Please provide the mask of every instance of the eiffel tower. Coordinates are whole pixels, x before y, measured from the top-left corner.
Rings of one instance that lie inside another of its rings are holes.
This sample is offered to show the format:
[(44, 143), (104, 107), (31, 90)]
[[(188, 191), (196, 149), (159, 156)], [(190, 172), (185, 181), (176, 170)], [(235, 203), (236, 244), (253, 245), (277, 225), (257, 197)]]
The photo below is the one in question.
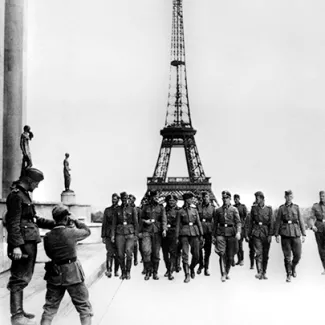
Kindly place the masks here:
[[(159, 190), (161, 198), (171, 194), (177, 195), (180, 200), (183, 193), (190, 191), (197, 195), (202, 191), (206, 191), (210, 193), (211, 200), (217, 202), (211, 188), (210, 178), (205, 175), (194, 137), (197, 132), (192, 126), (188, 93), (186, 69), (185, 56), (185, 49), (182, 0), (173, 0), (173, 10), (172, 33), (171, 49), (170, 78), (168, 99), (166, 119), (164, 128), (160, 132), (161, 136), (163, 137), (159, 154), (155, 169), (152, 177), (147, 178), (147, 190)], [(171, 153), (173, 147), (184, 147), (188, 173), (188, 177), (167, 177), (168, 170)]]

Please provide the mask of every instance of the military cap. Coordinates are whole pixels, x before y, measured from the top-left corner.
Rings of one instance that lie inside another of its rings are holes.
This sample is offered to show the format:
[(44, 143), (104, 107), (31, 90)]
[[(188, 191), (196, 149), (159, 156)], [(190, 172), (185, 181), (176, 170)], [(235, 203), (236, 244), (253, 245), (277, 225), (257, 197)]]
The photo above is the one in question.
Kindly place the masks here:
[(29, 178), (36, 182), (40, 182), (40, 181), (44, 180), (44, 176), (42, 172), (39, 170), (35, 168), (29, 167), (30, 168), (26, 168), (24, 172), (24, 176)]
[(293, 194), (292, 190), (289, 190), (285, 191), (285, 196), (292, 195)]
[(129, 198), (134, 198), (132, 199), (136, 200), (136, 198), (133, 194), (129, 194)]
[(240, 199), (240, 195), (238, 194), (234, 194), (234, 198), (236, 198)]
[(114, 197), (118, 197), (116, 198), (120, 199), (119, 195), (117, 193), (113, 193), (112, 195), (112, 199)]
[(319, 193), (319, 195), (325, 194), (325, 191), (323, 190), (322, 189)]
[(57, 221), (62, 219), (66, 216), (70, 215), (71, 213), (69, 211), (68, 207), (63, 205), (57, 205), (53, 208), (52, 213), (53, 219)]
[(126, 198), (124, 197), (128, 198), (128, 194), (125, 192), (121, 192), (120, 195), (121, 198)]
[(255, 194), (254, 193), (255, 197), (260, 197), (264, 199), (265, 198), (263, 192), (259, 191), (258, 190)]
[(194, 197), (193, 193), (189, 192), (185, 193), (184, 192), (183, 197), (182, 195), (184, 202), (186, 200)]
[(222, 194), (221, 192), (223, 198), (231, 198), (231, 193), (229, 191), (225, 190), (223, 192), (222, 190)]
[(206, 191), (202, 191), (201, 194), (202, 197), (205, 197), (206, 196), (210, 194)]
[(158, 191), (156, 190), (152, 190), (149, 192), (149, 196), (152, 197), (157, 195), (158, 193)]
[(165, 198), (165, 202), (167, 202), (172, 199), (174, 199), (176, 202), (178, 199), (176, 195), (167, 195)]

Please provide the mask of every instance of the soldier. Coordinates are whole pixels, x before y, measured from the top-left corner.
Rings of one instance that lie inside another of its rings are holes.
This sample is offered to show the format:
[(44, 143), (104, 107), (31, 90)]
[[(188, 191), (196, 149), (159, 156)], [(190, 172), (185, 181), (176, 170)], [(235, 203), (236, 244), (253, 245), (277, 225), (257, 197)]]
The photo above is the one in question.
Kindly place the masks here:
[(176, 195), (168, 195), (165, 199), (167, 205), (165, 209), (166, 213), (167, 221), (167, 233), (166, 237), (162, 239), (162, 246), (163, 256), (167, 271), (165, 275), (170, 280), (174, 280), (173, 273), (174, 269), (175, 271), (176, 263), (177, 246), (176, 243), (176, 223), (178, 210), (177, 203), (178, 199)]
[[(185, 279), (184, 282), (187, 283), (190, 281), (190, 277), (189, 270), (191, 273), (191, 278), (194, 279), (195, 277), (195, 268), (199, 261), (199, 253), (200, 247), (203, 243), (203, 231), (198, 212), (196, 208), (192, 206), (193, 198), (193, 193), (186, 193), (183, 195), (184, 205), (178, 212), (176, 227), (176, 240), (181, 242), (182, 246), (182, 255), (183, 267), (185, 275)], [(189, 267), (189, 247), (191, 247), (192, 260)]]
[(166, 216), (165, 209), (162, 204), (159, 204), (159, 200), (158, 191), (152, 190), (149, 194), (149, 203), (145, 205), (141, 211), (140, 218), (140, 227), (142, 235), (142, 240), (143, 260), (144, 266), (146, 271), (145, 280), (149, 280), (151, 271), (151, 267), (153, 271), (153, 280), (159, 280), (158, 273), (160, 255), (160, 250), (162, 238), (166, 236), (167, 228), (167, 221)]
[[(139, 223), (140, 210), (142, 209), (140, 207), (136, 207), (135, 203), (136, 199), (135, 195), (129, 194), (129, 205), (134, 208), (136, 209), (137, 215), (137, 219)], [(134, 258), (134, 266), (137, 266), (138, 264), (138, 252), (139, 250), (138, 237), (135, 237), (134, 246), (134, 250), (133, 254)]]
[[(209, 192), (203, 191), (201, 194), (202, 198), (202, 202), (197, 206), (198, 211), (203, 230), (204, 245), (201, 249), (200, 247), (199, 267), (196, 274), (201, 274), (204, 267), (204, 272), (205, 276), (210, 276), (209, 269), (209, 262), (211, 253), (212, 243), (212, 238), (213, 222), (215, 218), (215, 209), (210, 200)], [(203, 250), (204, 252), (204, 260), (203, 257)]]
[[(245, 224), (245, 236), (245, 241), (248, 242), (249, 249), (250, 267), (251, 271), (252, 270), (254, 269), (255, 253), (254, 244), (252, 238), (247, 235), (247, 228), (246, 226), (249, 225), (250, 215), (250, 213), (248, 212)], [(252, 207), (257, 205), (256, 198), (255, 196), (255, 201), (253, 202)]]
[(237, 209), (230, 204), (231, 196), (230, 191), (223, 191), (222, 194), (223, 206), (217, 209), (215, 219), (213, 233), (213, 243), (215, 243), (215, 251), (219, 256), (219, 260), (221, 275), (221, 281), (224, 282), (230, 279), (229, 274), (231, 265), (234, 265), (234, 257), (238, 250), (238, 240), (240, 240), (241, 227), (241, 223), (239, 213)]
[(247, 240), (252, 242), (256, 256), (256, 261), (257, 273), (255, 277), (260, 280), (263, 279), (268, 280), (266, 275), (269, 256), (269, 251), (274, 230), (274, 219), (272, 210), (271, 206), (265, 205), (265, 198), (264, 194), (260, 191), (255, 193), (255, 195), (257, 204), (252, 206), (250, 214), (249, 222), (247, 222), (246, 230), (247, 232)]
[[(305, 240), (306, 233), (303, 219), (300, 213), (299, 206), (292, 203), (293, 198), (293, 194), (291, 190), (287, 190), (289, 191), (285, 191), (285, 204), (280, 206), (278, 210), (275, 229), (275, 234), (277, 243), (279, 243), (279, 234), (281, 237), (281, 244), (284, 256), (284, 263), (287, 275), (286, 282), (291, 282), (291, 276), (296, 277), (297, 275), (296, 271), (296, 267), (300, 260), (302, 248), (302, 244)], [(293, 255), (293, 259), (292, 260), (291, 251)], [(303, 236), (301, 239), (301, 235)]]
[[(142, 233), (139, 232), (139, 239), (138, 237), (139, 246), (139, 250), (141, 257), (140, 263), (143, 263), (143, 268), (142, 273), (144, 276), (146, 272), (145, 267), (143, 262), (143, 258), (142, 241)], [(146, 204), (148, 204), (148, 200), (147, 197), (143, 197), (141, 201), (140, 207), (138, 207), (138, 216), (139, 226), (139, 230), (140, 232), (140, 219), (141, 211)]]
[(325, 275), (325, 191), (320, 191), (319, 194), (320, 201), (319, 202), (314, 204), (311, 211), (311, 215), (309, 219), (310, 225), (315, 234), (315, 237), (318, 248), (319, 255), (321, 260), (324, 271), (323, 270), (322, 275)]
[(36, 324), (31, 319), (34, 315), (26, 313), (23, 308), (23, 290), (29, 283), (33, 275), (37, 252), (37, 244), (42, 241), (39, 232), (39, 228), (50, 229), (54, 227), (54, 221), (38, 217), (29, 194), (33, 192), (44, 178), (43, 173), (39, 170), (35, 168), (27, 168), (18, 181), (14, 182), (11, 193), (8, 196), (6, 202), (7, 208), (6, 221), (6, 225), (8, 233), (8, 255), (12, 260), (10, 271), (11, 273), (7, 287), (10, 291), (10, 301), (11, 323), (14, 325), (21, 325)]
[(81, 263), (77, 258), (77, 242), (87, 238), (90, 234), (90, 230), (86, 225), (79, 221), (70, 219), (70, 213), (67, 207), (62, 205), (56, 205), (52, 211), (53, 218), (57, 225), (49, 232), (44, 236), (44, 246), (46, 254), (52, 261), (46, 262), (45, 267), (46, 272), (44, 278), (47, 282), (47, 289), (45, 299), (44, 311), (41, 320), (41, 325), (51, 325), (52, 321), (56, 314), (66, 291), (68, 292), (75, 307), (79, 314), (80, 320), (82, 325), (90, 325), (93, 314), (91, 305), (89, 301), (89, 295), (88, 290), (84, 282), (84, 274)]
[(234, 200), (235, 204), (234, 205), (237, 209), (239, 213), (241, 221), (242, 227), (241, 237), (238, 243), (239, 243), (239, 247), (238, 254), (237, 253), (238, 260), (236, 264), (237, 265), (243, 266), (244, 264), (244, 256), (243, 245), (243, 241), (246, 236), (245, 235), (245, 223), (247, 216), (247, 209), (245, 205), (240, 203), (240, 196), (239, 194), (235, 194), (234, 196)]
[(112, 242), (116, 241), (117, 253), (119, 262), (122, 272), (121, 279), (125, 279), (129, 280), (131, 278), (130, 274), (132, 262), (132, 256), (134, 249), (134, 244), (135, 240), (138, 236), (138, 224), (137, 213), (136, 208), (131, 207), (128, 203), (128, 196), (126, 192), (120, 193), (122, 204), (115, 209), (114, 214), (112, 230)]
[(111, 242), (114, 212), (118, 206), (119, 198), (118, 194), (114, 193), (112, 196), (112, 205), (106, 208), (104, 212), (102, 227), (102, 240), (106, 247), (107, 254), (106, 255), (106, 271), (105, 273), (108, 278), (111, 278), (112, 274), (112, 269), (113, 261), (114, 259), (114, 275), (119, 277), (118, 270), (119, 266), (116, 247), (116, 243)]

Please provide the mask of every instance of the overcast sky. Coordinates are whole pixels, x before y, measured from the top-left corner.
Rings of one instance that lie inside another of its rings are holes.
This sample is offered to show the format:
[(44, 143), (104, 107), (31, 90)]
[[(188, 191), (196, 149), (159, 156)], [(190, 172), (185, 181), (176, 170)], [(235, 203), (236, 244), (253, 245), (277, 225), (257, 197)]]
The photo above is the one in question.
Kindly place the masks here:
[[(65, 152), (69, 152), (72, 177), (71, 187), (76, 193), (78, 202), (102, 206), (110, 204), (110, 193), (126, 191), (134, 194), (140, 199), (146, 189), (146, 177), (152, 177), (161, 142), (160, 130), (164, 125), (168, 92), (172, 14), (172, 0), (94, 0), (90, 2), (83, 0), (39, 0), (28, 2), (28, 56), (27, 121), (35, 135), (31, 145), (34, 165), (45, 172), (45, 180), (33, 197), (37, 200), (58, 201), (63, 187), (63, 161)], [(208, 0), (184, 0), (184, 19), (189, 96), (193, 126), (198, 130), (196, 140), (206, 175), (211, 177), (213, 189), (218, 198), (224, 188), (241, 194), (243, 203), (251, 206), (254, 191), (263, 190), (268, 204), (278, 205), (283, 202), (284, 189), (293, 189), (296, 203), (307, 207), (318, 200), (318, 191), (325, 188), (325, 152), (323, 148), (325, 108), (325, 2), (320, 0), (234, 0), (230, 1)], [(184, 153), (176, 150), (172, 155), (169, 176), (187, 176)]]

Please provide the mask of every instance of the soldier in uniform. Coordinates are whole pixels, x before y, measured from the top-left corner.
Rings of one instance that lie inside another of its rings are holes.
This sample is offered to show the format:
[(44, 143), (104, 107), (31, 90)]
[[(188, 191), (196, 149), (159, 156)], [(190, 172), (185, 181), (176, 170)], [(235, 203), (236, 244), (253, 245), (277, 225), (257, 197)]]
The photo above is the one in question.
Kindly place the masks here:
[(306, 234), (304, 222), (300, 212), (299, 206), (292, 203), (293, 198), (293, 194), (291, 190), (287, 190), (289, 191), (285, 191), (285, 204), (279, 207), (276, 220), (275, 233), (277, 243), (280, 243), (279, 234), (281, 237), (281, 244), (284, 256), (284, 263), (287, 275), (286, 282), (291, 282), (291, 276), (296, 277), (297, 275), (296, 271), (296, 267), (299, 262), (301, 257), (302, 247), (302, 242), (304, 242)]
[[(138, 243), (139, 241), (139, 250), (141, 257), (140, 263), (143, 263), (143, 268), (142, 273), (143, 275), (146, 274), (145, 265), (144, 267), (143, 258), (142, 241), (142, 233), (139, 232)], [(148, 200), (146, 196), (142, 198), (140, 206), (138, 208), (138, 214), (139, 230), (140, 232), (140, 225), (141, 219), (140, 221), (141, 211), (146, 204), (148, 204)]]
[[(176, 232), (176, 236), (177, 242), (180, 241), (182, 245), (182, 255), (183, 267), (185, 275), (185, 279), (184, 282), (187, 283), (190, 281), (190, 276), (193, 280), (195, 277), (195, 268), (199, 261), (199, 255), (200, 245), (202, 245), (204, 240), (203, 237), (203, 231), (202, 226), (198, 212), (196, 208), (192, 205), (193, 201), (193, 193), (186, 193), (183, 196), (184, 206), (179, 210), (177, 215)], [(192, 258), (190, 266), (189, 265), (189, 247), (191, 247)]]
[[(136, 199), (136, 198), (133, 194), (129, 194), (129, 205), (134, 208), (136, 209), (137, 215), (137, 219), (139, 223), (140, 210), (142, 209), (140, 207), (136, 207), (135, 203)], [(137, 266), (138, 264), (138, 254), (139, 248), (138, 237), (135, 237), (134, 246), (134, 250), (133, 254), (134, 260), (134, 266)]]
[(57, 312), (66, 291), (68, 291), (74, 305), (79, 314), (80, 320), (82, 325), (90, 325), (93, 314), (91, 305), (89, 301), (89, 297), (88, 290), (84, 282), (84, 274), (81, 263), (77, 258), (77, 242), (87, 238), (90, 234), (90, 229), (83, 223), (77, 220), (73, 220), (69, 217), (70, 213), (67, 207), (62, 205), (56, 205), (52, 211), (53, 218), (57, 225), (49, 232), (44, 236), (44, 246), (46, 254), (52, 261), (46, 262), (45, 267), (46, 272), (44, 278), (47, 282), (47, 289), (45, 299), (44, 311), (41, 320), (41, 325), (50, 325)]
[(117, 253), (119, 262), (122, 272), (121, 279), (125, 279), (129, 280), (131, 278), (130, 274), (132, 263), (132, 256), (134, 249), (134, 244), (135, 240), (138, 236), (138, 225), (137, 212), (136, 208), (132, 207), (128, 204), (128, 194), (125, 192), (120, 193), (122, 204), (115, 209), (114, 214), (112, 232), (112, 242), (116, 241)]
[(319, 255), (322, 263), (323, 269), (322, 275), (325, 275), (325, 191), (320, 191), (319, 194), (319, 199), (320, 197), (319, 203), (315, 203), (312, 208), (311, 213), (309, 220), (311, 229), (315, 232), (315, 237), (318, 248)]
[[(201, 222), (203, 230), (204, 246), (200, 250), (199, 267), (196, 274), (201, 274), (204, 267), (204, 273), (206, 276), (210, 276), (209, 269), (209, 264), (211, 252), (212, 244), (212, 238), (213, 222), (215, 218), (215, 208), (212, 204), (210, 198), (209, 193), (205, 191), (201, 192), (202, 199), (201, 203), (199, 203), (197, 207)], [(204, 259), (203, 256), (203, 250), (204, 252)]]
[(146, 273), (144, 280), (149, 280), (152, 268), (153, 272), (153, 280), (159, 280), (158, 273), (159, 264), (160, 258), (160, 250), (162, 238), (166, 236), (167, 228), (167, 222), (165, 210), (164, 206), (161, 204), (159, 204), (159, 200), (158, 191), (152, 190), (149, 194), (149, 203), (144, 206), (141, 211), (140, 216), (140, 231), (142, 234), (142, 241), (143, 261)]
[(7, 287), (10, 291), (10, 299), (11, 323), (14, 325), (21, 325), (36, 324), (31, 320), (35, 315), (26, 313), (23, 308), (23, 290), (29, 283), (33, 275), (37, 252), (37, 245), (41, 240), (39, 228), (50, 229), (54, 227), (54, 221), (38, 217), (29, 194), (33, 192), (44, 178), (43, 173), (39, 170), (35, 168), (27, 168), (18, 181), (14, 182), (11, 192), (8, 196), (6, 202), (7, 208), (6, 221), (6, 225), (8, 233), (8, 256), (12, 259), (11, 270), (10, 268), (11, 275)]
[(238, 260), (236, 264), (242, 266), (244, 265), (244, 257), (243, 242), (245, 237), (245, 223), (247, 216), (247, 209), (245, 205), (241, 203), (240, 202), (240, 196), (239, 194), (235, 194), (234, 196), (234, 200), (235, 204), (234, 205), (237, 209), (239, 213), (241, 221), (242, 227), (241, 237), (238, 243), (239, 243), (239, 247), (238, 254), (237, 253)]
[(246, 228), (247, 234), (247, 240), (252, 241), (254, 246), (254, 250), (256, 255), (256, 263), (257, 271), (256, 278), (261, 280), (262, 279), (267, 279), (266, 275), (269, 256), (269, 251), (274, 230), (274, 219), (273, 215), (272, 208), (273, 207), (265, 205), (265, 198), (264, 194), (260, 191), (255, 193), (257, 205), (254, 205), (251, 210), (250, 215), (249, 221)]
[(223, 191), (222, 194), (223, 206), (217, 209), (215, 219), (213, 233), (213, 243), (215, 243), (215, 251), (219, 256), (219, 260), (221, 275), (221, 281), (224, 282), (228, 279), (230, 279), (229, 274), (231, 265), (234, 265), (234, 257), (238, 250), (238, 240), (240, 240), (241, 228), (241, 222), (238, 210), (230, 204), (231, 196), (230, 191)]
[(112, 205), (104, 210), (104, 213), (102, 227), (102, 235), (101, 233), (102, 240), (106, 247), (107, 254), (106, 255), (106, 271), (105, 273), (107, 277), (111, 278), (112, 274), (112, 269), (113, 261), (114, 259), (114, 275), (119, 277), (118, 270), (119, 266), (116, 247), (116, 243), (111, 242), (114, 212), (118, 206), (119, 198), (118, 194), (114, 193), (112, 196)]
[(163, 256), (167, 271), (165, 275), (170, 280), (174, 279), (173, 275), (176, 265), (176, 256), (177, 252), (176, 237), (176, 223), (178, 210), (177, 203), (178, 199), (176, 195), (168, 195), (165, 199), (166, 203), (165, 212), (166, 210), (167, 224), (167, 235), (162, 240), (162, 246)]

